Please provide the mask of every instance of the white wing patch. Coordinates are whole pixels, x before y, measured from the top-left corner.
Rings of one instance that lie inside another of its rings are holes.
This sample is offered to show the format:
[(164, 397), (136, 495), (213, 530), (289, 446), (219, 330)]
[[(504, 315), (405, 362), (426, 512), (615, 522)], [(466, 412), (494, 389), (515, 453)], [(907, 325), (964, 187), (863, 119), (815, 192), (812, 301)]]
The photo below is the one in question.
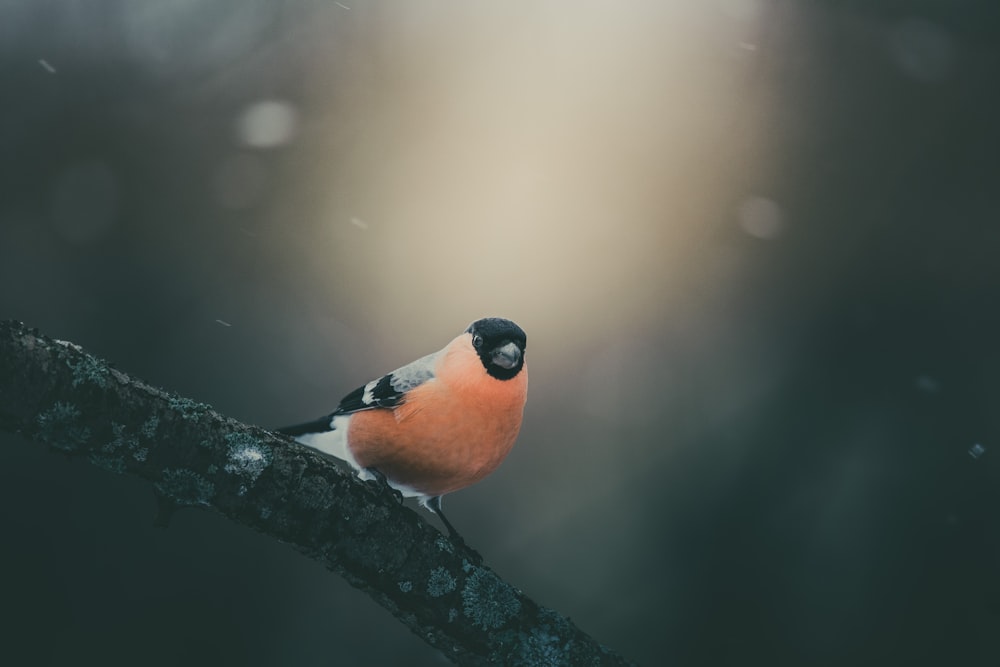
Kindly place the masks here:
[[(394, 391), (403, 394), (435, 377), (434, 369), (441, 352), (436, 352), (425, 356), (392, 372), (390, 384)], [(366, 393), (368, 388), (366, 385)]]
[(362, 397), (362, 403), (370, 406), (375, 402), (374, 391), (380, 380), (373, 380), (365, 385), (365, 388)]

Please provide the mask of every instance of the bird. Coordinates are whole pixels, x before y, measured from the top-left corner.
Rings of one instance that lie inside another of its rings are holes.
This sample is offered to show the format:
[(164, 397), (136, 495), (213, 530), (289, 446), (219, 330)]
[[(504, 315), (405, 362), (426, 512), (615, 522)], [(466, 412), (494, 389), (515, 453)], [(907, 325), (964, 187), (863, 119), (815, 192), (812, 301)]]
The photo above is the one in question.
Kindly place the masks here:
[(476, 483), (495, 471), (511, 450), (519, 433), (527, 395), (528, 373), (525, 357), (526, 333), (509, 319), (491, 317), (476, 320), (442, 349), (403, 366), (346, 394), (333, 412), (312, 421), (276, 429), (300, 443), (348, 463), (362, 480), (377, 480), (404, 498), (415, 498), (442, 521), (452, 539), (465, 543), (441, 510), (441, 497)]

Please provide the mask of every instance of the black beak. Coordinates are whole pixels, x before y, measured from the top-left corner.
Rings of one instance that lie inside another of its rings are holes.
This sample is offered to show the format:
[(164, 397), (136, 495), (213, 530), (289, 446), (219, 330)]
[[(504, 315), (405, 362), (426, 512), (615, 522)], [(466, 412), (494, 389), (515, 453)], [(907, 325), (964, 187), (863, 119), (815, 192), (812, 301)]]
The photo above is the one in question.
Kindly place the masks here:
[(493, 349), (491, 353), (491, 357), (492, 363), (500, 367), (508, 370), (513, 368), (520, 362), (522, 354), (517, 345), (513, 341)]

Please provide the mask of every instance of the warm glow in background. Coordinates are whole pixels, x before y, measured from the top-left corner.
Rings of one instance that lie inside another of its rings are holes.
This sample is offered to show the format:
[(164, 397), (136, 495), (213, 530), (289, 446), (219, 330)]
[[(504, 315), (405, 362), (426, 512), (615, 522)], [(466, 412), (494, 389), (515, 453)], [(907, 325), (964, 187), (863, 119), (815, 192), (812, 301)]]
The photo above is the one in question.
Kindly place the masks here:
[[(449, 517), (499, 574), (617, 650), (645, 665), (997, 664), (1000, 534), (997, 529), (998, 317), (1000, 42), (986, 3), (796, 2), (781, 0), (514, 2), (248, 0), (79, 3), (26, 1), (0, 7), (0, 318), (17, 317), (55, 337), (76, 341), (124, 370), (249, 422), (276, 425), (318, 417), (356, 386), (443, 345), (479, 316), (508, 316), (527, 330), (531, 382), (524, 426), (515, 450), (495, 475), (445, 500)], [(238, 664), (441, 664), (442, 659), (361, 594), (298, 554), (208, 513), (183, 512), (168, 531), (155, 530), (149, 486), (53, 454), (1, 433), (0, 504), (5, 535), (0, 564), (7, 615), (0, 624), (0, 663)]]
[(653, 326), (663, 317), (681, 316), (692, 281), (705, 290), (716, 290), (728, 270), (725, 256), (706, 268), (695, 253), (719, 225), (732, 222), (733, 175), (769, 169), (750, 124), (765, 111), (766, 89), (752, 87), (750, 42), (757, 32), (754, 17), (732, 18), (714, 6), (600, 3), (521, 5), (479, 3), (459, 8), (432, 3), (409, 3), (338, 16), (305, 66), (295, 140), (300, 160), (280, 167), (288, 183), (262, 231), (268, 239), (309, 268), (316, 310), (334, 310), (338, 318), (364, 322), (381, 343), (408, 354), (420, 351), (395, 334), (403, 321), (415, 343), (437, 345), (444, 326), (494, 312), (518, 319), (541, 345), (558, 338), (563, 344), (544, 357), (560, 366), (580, 363), (564, 344), (590, 346), (618, 331)]

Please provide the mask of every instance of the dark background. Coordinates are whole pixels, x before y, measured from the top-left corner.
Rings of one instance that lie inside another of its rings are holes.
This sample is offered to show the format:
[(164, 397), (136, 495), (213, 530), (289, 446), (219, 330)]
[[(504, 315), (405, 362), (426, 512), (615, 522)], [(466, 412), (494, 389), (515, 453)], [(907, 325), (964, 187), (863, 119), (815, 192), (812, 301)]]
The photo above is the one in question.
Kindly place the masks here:
[[(531, 391), (519, 444), (497, 474), (445, 501), (451, 519), (501, 576), (639, 663), (682, 665), (1000, 665), (1000, 268), (1000, 32), (992, 2), (434, 2), (291, 1), (47, 2), (0, 2), (0, 313), (82, 345), (128, 372), (253, 424), (277, 425), (316, 417), (358, 384), (440, 347), (479, 316), (509, 316), (528, 331)], [(151, 487), (0, 433), (0, 648), (4, 664), (207, 665), (441, 664), (444, 660), (364, 596), (291, 549), (204, 511), (184, 510), (167, 530), (154, 528)]]

